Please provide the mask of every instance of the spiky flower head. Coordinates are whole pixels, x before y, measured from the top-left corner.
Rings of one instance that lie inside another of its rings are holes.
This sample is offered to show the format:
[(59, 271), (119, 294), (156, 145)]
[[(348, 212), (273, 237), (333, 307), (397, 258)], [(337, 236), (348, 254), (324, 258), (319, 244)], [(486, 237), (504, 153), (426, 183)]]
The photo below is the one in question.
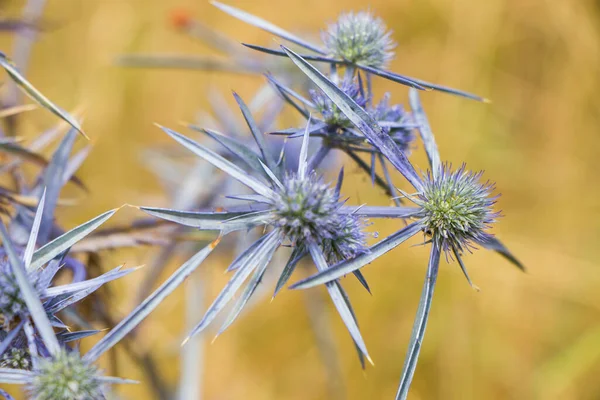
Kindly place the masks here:
[(314, 173), (302, 177), (295, 173), (288, 172), (284, 176), (277, 200), (274, 205), (275, 218), (272, 224), (281, 229), (292, 244), (302, 246), (308, 242), (319, 244), (330, 261), (338, 260), (352, 257), (366, 250), (365, 235), (363, 231), (364, 224), (358, 217), (339, 212), (342, 204), (339, 200), (339, 195), (334, 188), (327, 184)]
[[(0, 251), (0, 280), (0, 318), (5, 329), (9, 328), (10, 324), (19, 316), (27, 312), (27, 307), (20, 291), (15, 275), (14, 275), (3, 251)], [(29, 273), (30, 281), (36, 290), (38, 289), (39, 275), (35, 273)]]
[(31, 358), (29, 353), (27, 349), (16, 347), (12, 347), (5, 352), (0, 359), (0, 368), (8, 368), (24, 370), (29, 370), (31, 367)]
[(424, 209), (424, 222), (427, 232), (432, 235), (432, 239), (446, 252), (451, 250), (460, 253), (464, 250), (469, 250), (474, 244), (487, 242), (491, 236), (486, 231), (500, 214), (492, 210), (497, 197), (491, 195), (494, 189), (494, 184), (490, 182), (480, 183), (482, 172), (474, 173), (466, 170), (464, 164), (457, 170), (452, 172), (450, 165), (446, 164), (441, 167), (440, 172), (435, 179), (430, 172), (424, 181), (424, 190), (418, 197), (417, 203)]
[(368, 11), (350, 12), (341, 14), (336, 22), (329, 25), (326, 31), (322, 32), (322, 40), (332, 56), (344, 59), (350, 62), (377, 68), (384, 67), (394, 56), (393, 50), (397, 44), (391, 39), (391, 34), (382, 20)]
[(99, 378), (100, 374), (98, 369), (95, 365), (85, 362), (78, 353), (63, 350), (51, 358), (45, 358), (40, 360), (39, 365), (35, 372), (35, 376), (29, 385), (28, 390), (33, 399), (40, 400), (54, 400), (58, 399), (67, 400), (82, 400), (99, 399), (103, 398), (103, 384)]
[[(320, 90), (315, 90), (311, 89), (309, 92), (311, 98), (316, 107), (317, 112), (321, 115), (323, 120), (329, 127), (334, 129), (341, 128), (346, 128), (352, 126), (351, 122), (335, 104)], [(351, 79), (346, 79), (341, 82), (340, 87), (341, 90), (350, 97), (360, 106), (364, 108), (366, 106), (367, 100), (363, 95), (359, 85)]]

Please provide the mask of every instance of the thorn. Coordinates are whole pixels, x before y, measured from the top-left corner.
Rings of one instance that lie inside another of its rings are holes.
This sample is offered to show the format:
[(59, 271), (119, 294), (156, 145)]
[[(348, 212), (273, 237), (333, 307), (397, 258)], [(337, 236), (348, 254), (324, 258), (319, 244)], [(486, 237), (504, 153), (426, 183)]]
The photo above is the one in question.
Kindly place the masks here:
[(192, 338), (189, 336), (185, 338), (181, 344), (180, 347), (184, 347), (189, 341)]
[(484, 103), (491, 104), (492, 102), (492, 100), (487, 98), (482, 98), (482, 102)]

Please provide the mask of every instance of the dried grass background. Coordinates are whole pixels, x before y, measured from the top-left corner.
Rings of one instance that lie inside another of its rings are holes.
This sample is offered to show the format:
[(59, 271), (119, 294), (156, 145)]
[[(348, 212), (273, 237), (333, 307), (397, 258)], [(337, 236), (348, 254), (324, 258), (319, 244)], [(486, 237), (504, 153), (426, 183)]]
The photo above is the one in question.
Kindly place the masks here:
[[(228, 2), (287, 28), (302, 32), (316, 32), (341, 11), (369, 8), (385, 19), (399, 45), (392, 70), (491, 97), (493, 104), (482, 104), (434, 92), (422, 95), (443, 158), (456, 164), (466, 161), (471, 170), (486, 169), (485, 177), (496, 181), (501, 197), (498, 204), (505, 215), (496, 226), (495, 232), (530, 269), (525, 275), (491, 252), (480, 252), (465, 258), (474, 282), (482, 289), (479, 293), (470, 288), (456, 265), (443, 262), (427, 334), (411, 394), (411, 399), (600, 399), (600, 185), (598, 176), (600, 152), (600, 6), (598, 0), (425, 0), (346, 0), (292, 0), (281, 2), (263, 0)], [(168, 17), (174, 8), (183, 8), (195, 17), (241, 41), (272, 45), (270, 36), (231, 18), (203, 1), (115, 0), (50, 0), (43, 17), (50, 27), (35, 44), (28, 76), (37, 87), (66, 109), (86, 105), (85, 129), (96, 145), (80, 174), (92, 191), (81, 206), (59, 210), (66, 227), (124, 203), (167, 206), (167, 200), (156, 180), (140, 163), (140, 150), (145, 146), (171, 142), (152, 124), (156, 122), (179, 129), (178, 121), (194, 119), (198, 110), (207, 107), (207, 92), (216, 86), (227, 96), (232, 88), (249, 99), (263, 78), (191, 71), (122, 69), (113, 65), (117, 55), (130, 52), (211, 53), (208, 49), (168, 27)], [(326, 377), (305, 310), (304, 292), (286, 291), (270, 304), (266, 297), (212, 345), (206, 346), (203, 382), (204, 399), (329, 399)], [(345, 392), (348, 399), (392, 399), (395, 393), (425, 272), (427, 253), (419, 247), (402, 246), (363, 270), (373, 289), (373, 297), (352, 282), (349, 287), (366, 342), (377, 366), (361, 371), (351, 342), (333, 308), (330, 313), (341, 361)], [(136, 345), (153, 351), (163, 372), (174, 385), (179, 374), (178, 354), (183, 332), (183, 290), (177, 291), (142, 327)], [(379, 190), (373, 190), (365, 175), (350, 169), (344, 190), (353, 202), (389, 203)], [(210, 285), (204, 303), (197, 303), (200, 314), (227, 279), (222, 272), (232, 255), (210, 256), (200, 272)], [(122, 316), (135, 305), (131, 288), (141, 280), (141, 274), (112, 285), (111, 309)], [(126, 263), (130, 266), (148, 262), (153, 252), (144, 250), (111, 253), (104, 261), (105, 267)], [(35, 111), (21, 118), (22, 129), (34, 134), (56, 122), (46, 111)], [(391, 92), (395, 101), (406, 103), (406, 88), (377, 78), (376, 93)], [(119, 389), (118, 393), (129, 398), (151, 398), (148, 381)], [(120, 350), (121, 373), (128, 378), (145, 379)], [(16, 15), (24, 2), (1, 2), (6, 15)], [(384, 235), (392, 230), (395, 220), (374, 225)], [(11, 38), (3, 35), (1, 48), (10, 54)], [(414, 158), (417, 166), (426, 166), (421, 147)], [(126, 210), (116, 219), (122, 222), (139, 215)]]

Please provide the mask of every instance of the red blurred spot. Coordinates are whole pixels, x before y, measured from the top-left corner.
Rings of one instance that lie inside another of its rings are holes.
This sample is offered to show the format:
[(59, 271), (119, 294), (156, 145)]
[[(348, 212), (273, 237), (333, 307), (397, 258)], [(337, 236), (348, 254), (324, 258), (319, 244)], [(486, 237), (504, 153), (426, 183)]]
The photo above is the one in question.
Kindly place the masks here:
[(193, 20), (188, 10), (180, 9), (176, 9), (171, 12), (170, 22), (172, 26), (178, 29), (183, 29), (187, 28), (192, 24)]

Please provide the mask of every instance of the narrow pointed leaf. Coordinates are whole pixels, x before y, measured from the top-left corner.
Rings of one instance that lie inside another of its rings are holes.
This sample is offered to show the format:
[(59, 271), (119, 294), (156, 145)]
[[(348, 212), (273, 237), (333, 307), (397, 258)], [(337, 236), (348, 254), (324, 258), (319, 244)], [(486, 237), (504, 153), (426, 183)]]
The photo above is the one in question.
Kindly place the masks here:
[(228, 14), (242, 21), (295, 44), (320, 54), (326, 54), (326, 52), (313, 44), (309, 43), (298, 37), (267, 21), (263, 19), (241, 10), (216, 1), (212, 1), (211, 4)]
[(242, 311), (261, 282), (267, 267), (271, 260), (273, 255), (278, 248), (273, 248), (270, 254), (263, 259), (248, 282), (244, 290), (231, 311), (226, 320), (219, 329), (218, 335), (220, 335), (235, 321)]
[(301, 259), (307, 255), (307, 251), (302, 251), (297, 247), (295, 247), (279, 278), (277, 282), (274, 290), (273, 297), (274, 298), (288, 281), (295, 269)]
[[(370, 362), (371, 362), (367, 349), (359, 329), (352, 311), (349, 308), (336, 282), (328, 282), (326, 286), (330, 296), (337, 310), (352, 338), (360, 350)], [(314, 244), (309, 244), (309, 250), (317, 268), (321, 272), (325, 272), (328, 268), (325, 258), (319, 246), (313, 243)]]
[[(347, 62), (343, 60), (335, 59), (330, 57), (324, 56), (318, 56), (306, 54), (302, 54), (302, 58), (310, 61), (327, 63), (332, 64), (347, 64)], [(283, 57), (288, 57), (284, 51), (246, 43), (242, 43), (242, 45), (251, 49), (267, 54)]]
[(57, 334), (57, 336), (62, 343), (67, 343), (83, 339), (97, 334), (101, 332), (100, 330), (87, 330), (83, 331), (70, 332), (66, 331)]
[(199, 324), (195, 326), (189, 334), (188, 339), (194, 336), (203, 330), (214, 320), (217, 315), (225, 306), (229, 302), (236, 292), (247, 278), (279, 245), (282, 239), (279, 231), (272, 231), (265, 240), (257, 249), (256, 256), (248, 258), (246, 263), (238, 268), (232, 277), (228, 282), (208, 309)]
[(431, 250), (427, 272), (419, 305), (417, 312), (409, 345), (397, 394), (396, 395), (396, 400), (404, 400), (407, 398), (410, 386), (417, 364), (419, 353), (421, 348), (430, 311), (440, 260), (440, 250), (434, 241)]
[(10, 263), (12, 271), (18, 284), (21, 295), (27, 306), (30, 314), (35, 323), (40, 335), (43, 340), (46, 347), (51, 354), (55, 354), (60, 350), (60, 346), (56, 337), (45, 310), (34, 288), (30, 282), (23, 264), (17, 255), (10, 240), (10, 238), (3, 223), (0, 221), (0, 235)]
[(193, 227), (202, 230), (217, 230), (226, 233), (242, 229), (247, 229), (262, 223), (264, 223), (265, 216), (269, 211), (258, 213), (252, 211), (238, 212), (192, 212), (168, 209), (145, 207), (139, 207), (140, 210), (150, 215), (183, 225)]
[[(315, 109), (316, 105), (311, 101), (302, 96), (295, 91), (279, 82), (273, 75), (269, 74), (265, 74), (266, 78), (280, 91), (284, 92), (290, 96), (298, 100), (306, 106), (310, 108)], [(282, 52), (283, 56), (287, 57), (287, 55)]]
[(480, 290), (477, 286), (473, 284), (471, 280), (467, 270), (459, 253), (454, 249), (452, 249), (454, 255), (462, 271), (470, 286), (474, 289), (478, 291)]
[(400, 173), (420, 192), (423, 187), (421, 179), (402, 151), (398, 147), (391, 137), (383, 131), (374, 119), (351, 98), (315, 68), (292, 51), (283, 46), (281, 46), (296, 65), (318, 86), (346, 116), (367, 138), (377, 149), (382, 152)]
[(168, 296), (201, 264), (217, 245), (220, 239), (217, 239), (209, 245), (201, 250), (197, 253), (185, 263), (174, 273), (158, 288), (104, 337), (85, 354), (84, 359), (89, 362), (94, 362), (103, 354), (115, 345), (136, 327)]
[(190, 139), (172, 130), (165, 127), (159, 126), (162, 130), (189, 150), (196, 154), (233, 177), (256, 192), (268, 198), (273, 199), (274, 195), (270, 189), (265, 184), (250, 176), (244, 171), (214, 152)]
[[(355, 313), (352, 306), (348, 295), (342, 286), (338, 281), (334, 281), (340, 292), (344, 301), (358, 327), (358, 321)], [(358, 355), (360, 364), (362, 369), (364, 370), (366, 366), (365, 359), (365, 354), (361, 350), (357, 343), (353, 341), (356, 350)]]
[(371, 291), (367, 281), (366, 280), (366, 279), (360, 270), (354, 270), (353, 273), (361, 285), (366, 289), (369, 294), (371, 294)]
[(29, 271), (29, 269), (37, 241), (39, 229), (43, 214), (46, 194), (46, 189), (44, 188), (42, 195), (39, 202), (31, 229), (30, 235), (28, 241), (26, 248), (24, 252), (23, 261), (25, 269)]
[(357, 67), (365, 71), (379, 76), (393, 81), (419, 90), (425, 90), (427, 87), (423, 86), (414, 79), (406, 76), (386, 71), (376, 68), (358, 64)]
[(56, 286), (48, 288), (41, 294), (45, 297), (63, 296), (67, 295), (69, 296), (81, 291), (87, 290), (92, 287), (101, 286), (109, 282), (125, 276), (137, 270), (137, 268), (133, 268), (122, 270), (122, 266), (120, 266), (95, 278), (86, 280), (79, 282)]
[(418, 216), (422, 213), (422, 209), (417, 207), (408, 207), (404, 206), (396, 207), (374, 206), (345, 206), (339, 209), (340, 213), (357, 215), (369, 218), (410, 218)]
[(0, 368), (0, 383), (5, 384), (12, 384), (23, 385), (29, 383), (34, 378), (34, 373), (31, 371), (17, 369), (5, 368)]
[(426, 115), (423, 109), (418, 91), (411, 89), (409, 91), (409, 102), (415, 119), (418, 126), (418, 130), (422, 139), (427, 156), (429, 160), (430, 167), (434, 178), (438, 176), (440, 172), (441, 164), (439, 152), (436, 143), (435, 138), (431, 129)]
[(260, 165), (260, 157), (255, 152), (236, 140), (213, 130), (201, 128), (191, 125), (188, 126), (192, 129), (204, 133), (225, 147), (225, 148), (238, 157), (256, 172), (266, 177), (266, 175)]
[(479, 243), (487, 249), (495, 251), (504, 257), (512, 263), (521, 270), (525, 272), (526, 270), (524, 265), (507, 249), (501, 241), (494, 237), (490, 237), (487, 241)]
[(44, 172), (42, 179), (46, 192), (46, 198), (44, 211), (37, 240), (41, 243), (46, 243), (50, 234), (54, 221), (54, 214), (62, 187), (64, 183), (63, 179), (71, 151), (77, 135), (75, 130), (70, 130), (65, 136), (57, 149), (54, 153), (52, 157), (49, 165)]
[(114, 215), (117, 209), (114, 209), (106, 212), (76, 227), (60, 236), (37, 250), (33, 254), (30, 266), (30, 270), (36, 270), (40, 268), (46, 263), (69, 248), (92, 232)]
[(23, 327), (25, 321), (21, 321), (18, 325), (10, 330), (6, 335), (0, 344), (0, 357), (3, 357), (2, 356), (6, 350), (7, 350)]
[(0, 52), (0, 64), (6, 71), (11, 78), (22, 91), (39, 104), (50, 111), (73, 127), (87, 139), (89, 139), (80, 126), (77, 120), (68, 113), (57, 106), (48, 99), (29, 82), (25, 78), (19, 71), (9, 58), (4, 54)]
[(373, 261), (402, 243), (419, 232), (423, 227), (420, 222), (414, 222), (379, 242), (370, 248), (369, 252), (361, 254), (352, 259), (343, 261), (335, 265), (330, 267), (326, 270), (318, 273), (296, 283), (289, 287), (293, 289), (304, 289), (328, 282), (342, 277), (347, 274), (357, 270)]
[(246, 249), (237, 256), (231, 264), (227, 267), (227, 272), (231, 272), (235, 271), (249, 262), (249, 259), (256, 256), (261, 247), (263, 242), (269, 238), (269, 235), (263, 235)]
[(275, 160), (272, 155), (272, 154), (267, 145), (264, 134), (260, 130), (250, 111), (245, 103), (237, 93), (233, 92), (233, 95), (252, 134), (266, 164), (272, 171), (276, 171), (277, 168)]
[(308, 156), (309, 134), (309, 129), (311, 120), (311, 116), (309, 115), (308, 121), (305, 129), (302, 143), (300, 151), (298, 166), (298, 174), (301, 179), (305, 178), (307, 173), (308, 163)]

